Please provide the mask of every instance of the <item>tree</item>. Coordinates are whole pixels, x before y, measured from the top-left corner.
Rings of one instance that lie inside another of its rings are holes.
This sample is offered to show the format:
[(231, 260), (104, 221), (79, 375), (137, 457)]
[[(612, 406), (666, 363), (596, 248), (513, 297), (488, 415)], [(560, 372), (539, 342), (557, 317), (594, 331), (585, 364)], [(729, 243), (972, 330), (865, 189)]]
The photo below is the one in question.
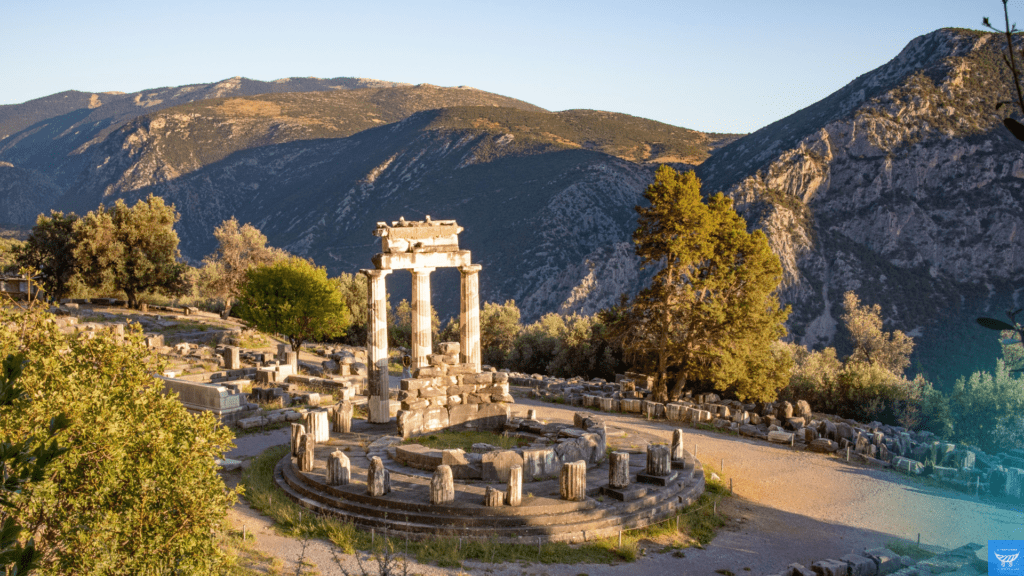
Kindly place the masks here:
[(508, 360), (521, 329), (520, 320), (520, 312), (516, 305), (514, 300), (508, 300), (503, 304), (488, 302), (484, 303), (480, 313), (480, 321), (482, 364), (498, 367), (506, 367)]
[(889, 334), (882, 331), (881, 307), (877, 304), (870, 306), (861, 306), (858, 296), (852, 290), (844, 293), (844, 312), (842, 319), (853, 340), (854, 350), (848, 360), (876, 364), (896, 375), (902, 376), (910, 363), (910, 355), (914, 347), (913, 339), (897, 329)]
[(225, 309), (229, 311), (233, 302), (238, 296), (240, 284), (244, 281), (246, 271), (251, 267), (268, 265), (288, 257), (287, 253), (279, 249), (266, 246), (267, 238), (261, 231), (247, 223), (241, 226), (234, 217), (223, 222), (212, 232), (219, 244), (214, 253), (204, 258), (203, 277), (207, 295), (222, 299), (225, 303)]
[(368, 280), (366, 276), (359, 273), (355, 274), (341, 273), (336, 279), (342, 294), (343, 300), (349, 312), (350, 323), (340, 341), (353, 346), (365, 346), (367, 341), (368, 305)]
[[(731, 389), (739, 399), (771, 400), (789, 375), (785, 357), (772, 354), (770, 344), (785, 335), (784, 323), (790, 310), (781, 306), (775, 293), (782, 279), (781, 265), (762, 231), (747, 232), (745, 222), (733, 209), (731, 200), (720, 193), (705, 202), (701, 198), (700, 181), (692, 171), (681, 175), (668, 166), (661, 166), (643, 196), (650, 205), (637, 207), (638, 226), (634, 236), (635, 249), (643, 268), (658, 267), (651, 284), (638, 294), (622, 318), (627, 327), (617, 327), (625, 350), (630, 351), (635, 362), (656, 372), (655, 399), (677, 398), (688, 382), (706, 381), (719, 390)], [(669, 394), (670, 371), (676, 382)]]
[[(412, 328), (412, 306), (408, 300), (402, 299), (392, 314), (389, 308), (387, 316), (389, 327), (389, 346), (411, 348)], [(430, 314), (431, 324), (431, 341), (436, 342), (440, 327), (440, 321), (435, 308), (431, 306)], [(363, 301), (367, 301), (364, 296)]]
[(238, 491), (226, 489), (214, 463), (231, 447), (232, 434), (210, 413), (191, 415), (176, 397), (165, 395), (162, 382), (152, 375), (160, 370), (145, 345), (140, 327), (134, 323), (123, 340), (104, 330), (87, 339), (61, 332), (52, 316), (38, 306), (26, 310), (0, 309), (0, 356), (22, 353), (27, 361), (18, 382), (30, 400), (0, 410), (0, 430), (16, 438), (41, 438), (49, 433), (53, 414), (65, 413), (67, 426), (52, 436), (66, 451), (46, 467), (45, 473), (13, 499), (12, 517), (35, 538), (43, 573), (124, 575), (158, 573), (214, 573), (225, 558), (210, 534), (221, 527)]
[(50, 216), (40, 214), (24, 245), (19, 249), (16, 258), (17, 266), (38, 272), (40, 277), (39, 281), (50, 298), (56, 301), (67, 297), (72, 279), (77, 273), (78, 267), (75, 251), (78, 241), (75, 227), (79, 217), (73, 213), (66, 214), (56, 211), (51, 211)]
[(304, 342), (341, 337), (351, 321), (337, 280), (328, 278), (325, 268), (316, 266), (303, 258), (291, 257), (271, 265), (250, 268), (240, 289), (239, 304), (239, 316), (252, 324), (261, 331), (282, 334), (288, 338), (294, 350), (298, 352)]
[(138, 308), (140, 294), (152, 290), (173, 294), (181, 293), (184, 289), (183, 275), (186, 267), (179, 262), (178, 237), (173, 227), (180, 217), (173, 205), (167, 207), (162, 198), (150, 194), (146, 200), (141, 200), (130, 208), (120, 198), (109, 212), (102, 206), (89, 213), (74, 225), (79, 238), (75, 253), (82, 275), (90, 287), (101, 287), (108, 283), (115, 289), (125, 293), (130, 307)]
[(17, 257), (25, 245), (25, 242), (9, 238), (0, 237), (0, 272), (12, 271), (16, 271), (17, 267)]

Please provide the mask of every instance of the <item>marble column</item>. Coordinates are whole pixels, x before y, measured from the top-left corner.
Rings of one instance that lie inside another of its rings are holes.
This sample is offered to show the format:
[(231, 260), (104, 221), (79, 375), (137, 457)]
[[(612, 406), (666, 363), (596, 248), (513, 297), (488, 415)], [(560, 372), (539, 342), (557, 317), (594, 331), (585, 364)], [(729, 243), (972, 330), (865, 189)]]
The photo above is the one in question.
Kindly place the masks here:
[(461, 280), (460, 336), (461, 363), (472, 365), (477, 371), (481, 368), (480, 338), (479, 273), (482, 267), (477, 265), (460, 266)]
[(368, 398), (369, 421), (375, 423), (385, 423), (389, 421), (389, 391), (387, 321), (387, 299), (385, 278), (391, 270), (361, 270), (368, 278), (368, 331), (367, 344), (368, 366)]
[(431, 307), (430, 274), (435, 268), (420, 268), (410, 270), (412, 275), (411, 348), (411, 354), (412, 370), (429, 366), (428, 355), (432, 352), (431, 333)]

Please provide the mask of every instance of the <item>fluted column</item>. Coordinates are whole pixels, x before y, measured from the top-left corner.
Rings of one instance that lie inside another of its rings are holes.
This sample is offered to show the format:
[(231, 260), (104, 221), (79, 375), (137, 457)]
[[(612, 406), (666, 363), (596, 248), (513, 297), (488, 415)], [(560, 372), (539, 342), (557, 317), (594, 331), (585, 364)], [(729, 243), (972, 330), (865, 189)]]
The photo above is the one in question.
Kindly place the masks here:
[(412, 366), (413, 370), (430, 365), (427, 356), (432, 352), (431, 333), (431, 307), (430, 274), (435, 268), (421, 268), (410, 270), (412, 277), (412, 307), (411, 346)]
[(478, 371), (481, 365), (480, 334), (479, 273), (482, 267), (477, 264), (459, 267), (461, 278), (460, 338), (462, 363), (473, 365)]
[(387, 299), (385, 277), (391, 270), (361, 270), (368, 278), (368, 333), (367, 342), (368, 368), (368, 398), (369, 421), (375, 423), (385, 423), (389, 421), (389, 389), (387, 323)]
[(563, 463), (560, 474), (560, 495), (562, 499), (572, 501), (584, 501), (586, 498), (586, 479), (587, 469), (585, 461), (581, 460), (580, 461)]

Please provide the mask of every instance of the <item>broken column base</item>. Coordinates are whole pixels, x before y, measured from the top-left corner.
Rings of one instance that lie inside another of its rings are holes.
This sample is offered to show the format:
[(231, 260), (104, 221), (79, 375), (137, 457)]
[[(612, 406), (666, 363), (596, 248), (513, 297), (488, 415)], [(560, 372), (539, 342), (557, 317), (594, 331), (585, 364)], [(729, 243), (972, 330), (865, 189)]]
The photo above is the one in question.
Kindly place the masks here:
[(668, 486), (678, 478), (678, 473), (673, 471), (672, 473), (664, 476), (656, 476), (643, 473), (637, 473), (637, 482), (661, 486)]
[(641, 499), (647, 495), (649, 491), (649, 487), (632, 485), (625, 488), (616, 488), (607, 485), (600, 487), (600, 494), (623, 502)]

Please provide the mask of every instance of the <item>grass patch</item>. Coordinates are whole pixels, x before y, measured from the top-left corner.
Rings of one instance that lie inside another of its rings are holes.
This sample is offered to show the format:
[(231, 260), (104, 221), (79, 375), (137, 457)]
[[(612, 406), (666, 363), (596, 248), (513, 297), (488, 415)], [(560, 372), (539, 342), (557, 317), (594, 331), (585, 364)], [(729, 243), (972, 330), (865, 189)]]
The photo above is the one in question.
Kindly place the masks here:
[(510, 449), (528, 445), (532, 442), (526, 438), (497, 433), (490, 431), (445, 431), (407, 439), (402, 444), (419, 444), (431, 448), (442, 450), (460, 448), (468, 453), (474, 443), (484, 443), (493, 445), (503, 449)]
[[(465, 560), (495, 563), (526, 562), (577, 564), (588, 563), (612, 564), (624, 561), (632, 562), (637, 556), (639, 537), (649, 532), (642, 530), (629, 535), (624, 534), (622, 547), (614, 537), (578, 545), (559, 543), (545, 543), (538, 547), (537, 543), (511, 544), (494, 541), (462, 541), (458, 538), (441, 534), (427, 541), (408, 541), (408, 554), (419, 562), (436, 564), (443, 567), (460, 568)], [(358, 550), (381, 553), (385, 539), (378, 534), (375, 547), (371, 545), (370, 534), (357, 529), (351, 523), (315, 514), (290, 500), (273, 482), (273, 471), (278, 461), (288, 453), (289, 446), (277, 446), (264, 451), (243, 473), (244, 496), (253, 507), (272, 519), (278, 533), (295, 538), (318, 538), (330, 541), (344, 553), (350, 554)], [(405, 551), (405, 542), (391, 541), (392, 545), (400, 551)]]
[(908, 556), (918, 561), (925, 560), (934, 557), (935, 553), (931, 552), (920, 547), (916, 543), (892, 541), (886, 545), (886, 548), (902, 556)]

